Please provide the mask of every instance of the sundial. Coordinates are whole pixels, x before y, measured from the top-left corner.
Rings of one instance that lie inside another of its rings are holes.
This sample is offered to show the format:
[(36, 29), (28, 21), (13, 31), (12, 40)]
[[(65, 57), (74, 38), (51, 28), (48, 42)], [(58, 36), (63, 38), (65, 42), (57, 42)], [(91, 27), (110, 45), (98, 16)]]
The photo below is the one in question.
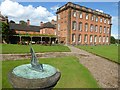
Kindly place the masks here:
[(38, 61), (35, 53), (33, 48), (32, 47), (30, 43), (30, 51), (32, 56), (31, 61), (32, 68), (30, 69), (33, 69), (37, 71), (41, 71), (44, 72), (43, 65), (43, 64), (38, 63)]
[[(31, 60), (29, 64), (25, 64), (15, 67), (9, 74), (9, 79), (13, 87), (18, 88), (44, 88), (44, 89), (48, 87), (49, 87), (49, 88), (54, 86), (60, 78), (61, 74), (59, 71), (59, 70), (52, 66), (48, 64), (43, 64), (39, 63), (39, 62), (36, 55), (34, 50), (31, 44), (30, 45), (30, 50), (31, 56)], [(24, 80), (25, 82), (25, 83), (23, 82)]]

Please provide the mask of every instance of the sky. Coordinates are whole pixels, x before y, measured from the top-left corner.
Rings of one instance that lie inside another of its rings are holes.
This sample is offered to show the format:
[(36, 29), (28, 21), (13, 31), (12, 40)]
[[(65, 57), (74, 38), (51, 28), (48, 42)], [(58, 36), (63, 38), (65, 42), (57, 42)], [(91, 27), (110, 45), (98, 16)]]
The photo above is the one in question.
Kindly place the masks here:
[[(21, 20), (27, 21), (27, 19), (29, 19), (31, 23), (31, 25), (38, 25), (36, 26), (40, 25), (41, 20), (42, 21), (44, 22), (51, 21), (52, 19), (56, 20), (56, 10), (60, 7), (67, 3), (68, 2), (17, 2), (13, 0), (12, 1), (10, 0), (2, 0), (2, 2), (0, 4), (0, 10), (2, 15), (7, 16), (8, 16), (9, 21), (12, 20), (16, 22), (17, 23)], [(117, 40), (118, 36), (118, 3), (116, 2), (75, 2), (73, 3), (78, 4), (82, 6), (83, 6), (96, 10), (96, 9), (101, 10), (105, 13), (110, 14), (112, 17), (112, 24), (111, 35), (115, 37)]]

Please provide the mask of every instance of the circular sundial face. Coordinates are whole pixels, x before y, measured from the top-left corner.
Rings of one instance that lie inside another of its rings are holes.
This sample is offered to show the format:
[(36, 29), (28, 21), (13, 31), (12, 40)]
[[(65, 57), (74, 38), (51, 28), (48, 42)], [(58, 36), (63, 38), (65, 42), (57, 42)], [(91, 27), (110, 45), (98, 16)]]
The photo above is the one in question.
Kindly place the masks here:
[(30, 79), (37, 79), (49, 77), (55, 74), (57, 70), (56, 69), (56, 68), (52, 66), (47, 64), (43, 64), (43, 67), (44, 71), (37, 71), (32, 68), (31, 64), (23, 64), (25, 65), (21, 65), (14, 68), (12, 73), (19, 77)]

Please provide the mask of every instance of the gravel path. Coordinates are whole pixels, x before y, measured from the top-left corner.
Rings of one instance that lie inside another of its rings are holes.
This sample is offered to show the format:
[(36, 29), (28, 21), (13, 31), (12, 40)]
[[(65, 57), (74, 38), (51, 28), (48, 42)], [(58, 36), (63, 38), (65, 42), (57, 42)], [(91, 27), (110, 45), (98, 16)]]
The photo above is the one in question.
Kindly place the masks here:
[[(118, 88), (118, 66), (120, 66), (120, 65), (117, 64), (108, 60), (92, 54), (85, 51), (72, 46), (69, 46), (69, 49), (70, 47), (72, 53), (76, 55), (79, 59), (80, 63), (82, 64), (89, 69), (89, 70), (97, 81), (99, 85), (103, 88)], [(82, 57), (78, 54), (82, 54), (86, 56), (87, 57)]]

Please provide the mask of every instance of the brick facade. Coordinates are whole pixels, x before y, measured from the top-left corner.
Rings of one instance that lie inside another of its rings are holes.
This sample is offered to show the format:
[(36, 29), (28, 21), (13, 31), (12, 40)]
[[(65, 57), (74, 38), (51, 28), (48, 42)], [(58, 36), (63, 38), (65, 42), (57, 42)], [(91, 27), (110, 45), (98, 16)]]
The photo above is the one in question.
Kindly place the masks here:
[(57, 25), (53, 23), (56, 21), (51, 20), (53, 21), (45, 23), (41, 22), (40, 26), (36, 26), (30, 25), (30, 20), (27, 20), (27, 25), (24, 25), (12, 23), (8, 24), (10, 25), (10, 29), (12, 29), (14, 33), (15, 32), (17, 34), (35, 34), (39, 35), (37, 34), (46, 35), (56, 35), (56, 26), (54, 25)]
[(52, 35), (56, 35), (56, 21), (52, 20), (51, 22), (44, 23), (42, 21), (40, 25), (41, 29), (40, 27), (40, 33), (39, 34)]
[(84, 45), (94, 45), (101, 44), (99, 45), (106, 44), (110, 44), (111, 27), (111, 16), (107, 14), (88, 8), (87, 8), (70, 2), (65, 5), (59, 8), (56, 13), (57, 15), (57, 34), (59, 42), (61, 42), (67, 44), (72, 44), (79, 45), (77, 44)]
[(42, 29), (41, 29), (39, 34), (52, 35), (56, 35), (56, 29), (52, 28), (44, 28)]
[(10, 43), (14, 44), (19, 43), (23, 44), (27, 44), (31, 41), (33, 43), (39, 44), (43, 44), (47, 45), (45, 44), (50, 44), (54, 42), (55, 44), (56, 40), (56, 37), (57, 39), (56, 34), (56, 25), (57, 24), (53, 23), (57, 21), (52, 20), (52, 22), (43, 23), (42, 21), (40, 24), (40, 26), (38, 26), (30, 25), (30, 20), (27, 20), (27, 21), (26, 25), (13, 23), (9, 23), (9, 27), (12, 32), (13, 32), (12, 35), (9, 35), (9, 39)]
[(15, 33), (20, 34), (40, 34), (40, 32), (29, 31), (25, 31), (15, 30)]

